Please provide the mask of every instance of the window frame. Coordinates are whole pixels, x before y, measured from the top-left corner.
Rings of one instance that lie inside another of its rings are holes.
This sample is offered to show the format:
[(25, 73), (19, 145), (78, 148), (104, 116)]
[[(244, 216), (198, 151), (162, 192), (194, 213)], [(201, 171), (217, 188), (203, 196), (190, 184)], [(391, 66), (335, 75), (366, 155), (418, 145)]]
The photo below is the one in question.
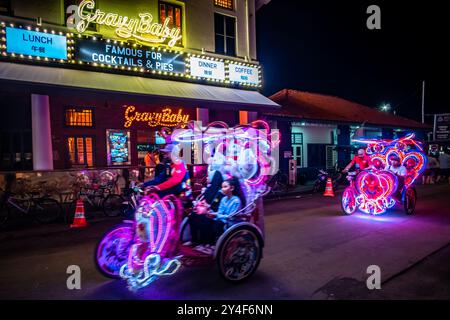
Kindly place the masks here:
[[(158, 18), (158, 22), (162, 24), (164, 22), (162, 21), (161, 20), (161, 4), (163, 4), (167, 7), (168, 6), (172, 6), (175, 10), (176, 8), (180, 9), (181, 16), (180, 17), (180, 34), (183, 35), (184, 29), (184, 25), (183, 21), (184, 17), (184, 7), (183, 5), (171, 2), (170, 1), (158, 0), (157, 4)], [(184, 35), (181, 40), (177, 43), (176, 42), (175, 46), (182, 47), (184, 46)], [(175, 27), (177, 26), (171, 26), (173, 27), (171, 28)], [(173, 23), (175, 22), (174, 20)]]
[[(72, 106), (66, 106), (65, 108), (64, 106), (63, 119), (64, 127), (67, 128), (88, 128), (95, 129), (95, 107)], [(67, 124), (67, 118), (66, 120), (67, 111), (70, 109), (74, 109), (77, 111), (76, 112), (84, 110), (90, 110), (91, 112), (92, 120), (92, 124), (91, 126), (77, 125), (71, 125)]]
[(214, 0), (214, 5), (215, 7), (227, 10), (235, 11), (235, 0), (230, 0), (231, 6), (231, 8), (224, 6), (221, 5), (216, 3), (217, 0)]
[[(94, 168), (96, 164), (95, 153), (96, 144), (95, 140), (95, 135), (83, 135), (76, 134), (72, 135), (66, 135), (65, 138), (65, 144), (66, 152), (68, 160), (68, 164), (70, 165), (70, 168), (84, 167), (89, 168)], [(83, 140), (83, 146), (84, 150), (83, 151), (84, 159), (85, 163), (83, 164), (78, 163), (78, 161), (75, 161), (75, 163), (72, 163), (69, 150), (68, 141), (69, 138), (73, 138), (75, 139), (74, 150), (75, 156), (75, 160), (77, 160), (78, 149), (76, 141), (77, 138), (82, 138)], [(86, 138), (91, 138), (92, 140), (92, 166), (88, 166), (86, 147)]]
[[(224, 14), (220, 12), (215, 11), (214, 14), (214, 33), (215, 49), (215, 53), (232, 57), (237, 57), (237, 17), (229, 15)], [(223, 21), (224, 34), (219, 34), (221, 33), (216, 32), (215, 25), (215, 23), (216, 15), (222, 17)], [(229, 36), (227, 35), (227, 31), (226, 18), (230, 18), (233, 19), (234, 33), (234, 37)], [(217, 35), (223, 37), (223, 41), (224, 53), (218, 52), (217, 53), (217, 48), (216, 39)], [(231, 38), (234, 39), (234, 54), (230, 54), (227, 49), (227, 38)]]

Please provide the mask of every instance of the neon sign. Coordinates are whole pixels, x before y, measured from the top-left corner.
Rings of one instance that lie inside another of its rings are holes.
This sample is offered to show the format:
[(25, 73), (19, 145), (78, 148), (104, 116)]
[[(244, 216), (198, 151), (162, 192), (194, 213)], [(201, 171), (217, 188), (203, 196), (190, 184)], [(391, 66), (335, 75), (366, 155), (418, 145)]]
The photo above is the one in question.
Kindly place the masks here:
[[(399, 178), (388, 169), (389, 158), (394, 154), (400, 161), (400, 165), (405, 167), (406, 174), (402, 177), (403, 183), (402, 190), (409, 188), (425, 169), (427, 160), (420, 142), (415, 139), (415, 134), (408, 134), (407, 136), (394, 140), (388, 140), (354, 139), (353, 141), (360, 143), (367, 144), (366, 152), (370, 157), (374, 168), (362, 171), (357, 175), (355, 182), (356, 189), (358, 194), (354, 195), (354, 199), (350, 199), (349, 193), (344, 192), (343, 201), (347, 206), (355, 206), (363, 212), (376, 215), (382, 214), (388, 209), (392, 208), (399, 200), (394, 197), (395, 192), (397, 192), (400, 185)], [(350, 212), (351, 207), (347, 207)]]
[(170, 108), (166, 108), (159, 112), (138, 112), (135, 107), (130, 105), (126, 107), (124, 118), (125, 118), (124, 127), (128, 128), (135, 122), (147, 122), (148, 126), (153, 127), (159, 126), (174, 127), (178, 125), (182, 127), (186, 125), (189, 120), (189, 114), (183, 114), (181, 107), (176, 113)]
[(145, 44), (152, 43), (162, 43), (169, 39), (168, 46), (172, 47), (176, 45), (178, 41), (182, 39), (181, 28), (168, 28), (170, 18), (166, 18), (162, 24), (155, 22), (152, 14), (148, 13), (138, 13), (139, 18), (130, 18), (127, 16), (122, 16), (116, 13), (110, 13), (104, 12), (98, 9), (93, 12), (84, 12), (85, 8), (93, 10), (95, 7), (95, 0), (83, 0), (78, 7), (78, 15), (80, 19), (76, 25), (76, 30), (80, 33), (84, 33), (91, 23), (116, 28), (115, 32), (118, 37), (126, 39), (134, 39)]

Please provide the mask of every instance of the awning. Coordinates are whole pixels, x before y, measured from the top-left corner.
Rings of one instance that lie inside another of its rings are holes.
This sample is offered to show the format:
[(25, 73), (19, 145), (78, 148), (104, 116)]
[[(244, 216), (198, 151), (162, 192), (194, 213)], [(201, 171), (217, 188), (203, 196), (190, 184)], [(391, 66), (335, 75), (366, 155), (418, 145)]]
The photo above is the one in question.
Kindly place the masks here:
[(58, 86), (110, 91), (114, 92), (186, 99), (246, 105), (257, 107), (280, 107), (279, 105), (256, 91), (235, 89), (176, 81), (164, 80), (147, 78), (136, 76), (120, 75), (111, 73), (97, 72), (41, 66), (27, 65), (5, 62), (0, 62), (0, 79), (38, 84), (54, 85)]

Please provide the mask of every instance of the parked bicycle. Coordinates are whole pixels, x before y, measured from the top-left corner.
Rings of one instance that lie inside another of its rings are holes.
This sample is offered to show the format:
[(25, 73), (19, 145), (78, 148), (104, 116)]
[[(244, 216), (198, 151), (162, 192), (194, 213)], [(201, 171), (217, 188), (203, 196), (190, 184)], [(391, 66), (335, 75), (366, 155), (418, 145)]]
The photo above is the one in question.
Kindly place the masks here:
[(1, 196), (0, 201), (0, 226), (3, 226), (13, 215), (28, 215), (32, 217), (40, 223), (49, 223), (57, 221), (62, 215), (62, 208), (59, 202), (45, 194), (40, 194), (40, 192), (27, 192), (22, 195), (11, 193), (13, 192), (6, 191), (0, 188), (0, 192)]
[(76, 193), (75, 199), (72, 203), (69, 215), (73, 216), (77, 200), (80, 199), (84, 202), (85, 214), (87, 218), (91, 218), (94, 212), (99, 211), (103, 211), (104, 215), (111, 217), (117, 216), (121, 213), (122, 203), (124, 201), (122, 196), (114, 192), (117, 180), (117, 178), (113, 179), (108, 179), (100, 181), (93, 179), (86, 178), (83, 174), (77, 177), (77, 184), (79, 190)]

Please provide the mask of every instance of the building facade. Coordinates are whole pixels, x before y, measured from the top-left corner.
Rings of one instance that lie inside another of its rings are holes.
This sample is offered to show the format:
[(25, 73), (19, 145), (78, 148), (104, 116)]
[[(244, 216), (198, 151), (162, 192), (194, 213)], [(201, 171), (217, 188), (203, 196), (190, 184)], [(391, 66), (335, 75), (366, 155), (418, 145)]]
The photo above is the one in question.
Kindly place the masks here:
[(127, 2), (116, 0), (69, 0), (35, 1), (12, 0), (1, 2), (0, 11), (0, 104), (1, 122), (0, 171), (53, 170), (80, 168), (96, 168), (140, 165), (147, 151), (157, 149), (166, 143), (159, 131), (164, 127), (183, 126), (188, 120), (199, 120), (206, 124), (213, 121), (224, 121), (230, 126), (255, 120), (258, 112), (280, 107), (259, 93), (263, 80), (262, 69), (257, 60), (255, 33), (255, 11), (260, 2), (249, 0), (195, 0), (191, 1), (153, 0)]
[(429, 126), (406, 118), (401, 117), (337, 97), (288, 89), (284, 89), (269, 97), (282, 107), (275, 111), (262, 112), (262, 117), (268, 120), (273, 128), (278, 128), (282, 137), (280, 149), (280, 169), (286, 173), (289, 169), (289, 159), (296, 160), (297, 177), (302, 176), (312, 180), (317, 174), (317, 169), (336, 169), (345, 167), (359, 147), (352, 139), (364, 137), (378, 139), (392, 139), (404, 136), (407, 133), (414, 132), (418, 138), (425, 141)]

